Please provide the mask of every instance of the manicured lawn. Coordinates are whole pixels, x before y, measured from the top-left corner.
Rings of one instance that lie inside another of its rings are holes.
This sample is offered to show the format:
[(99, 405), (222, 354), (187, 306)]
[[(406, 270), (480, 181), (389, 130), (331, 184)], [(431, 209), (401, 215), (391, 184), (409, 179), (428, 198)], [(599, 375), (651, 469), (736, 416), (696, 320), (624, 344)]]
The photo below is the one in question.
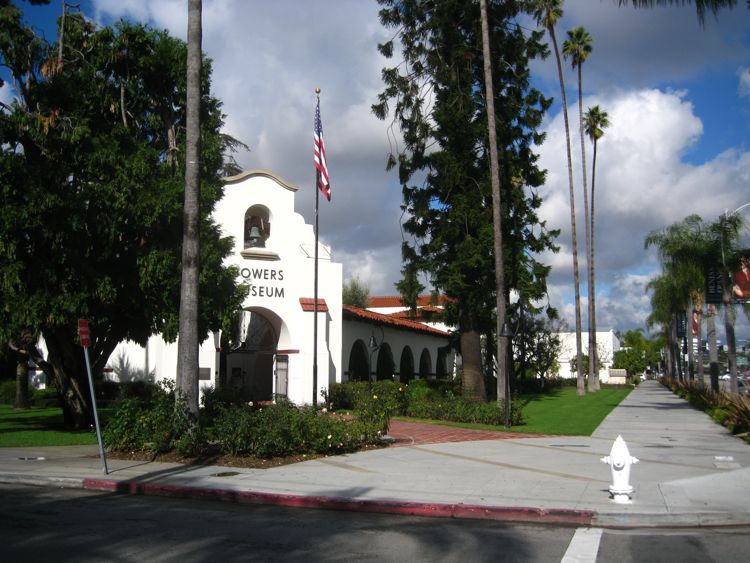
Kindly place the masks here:
[(575, 387), (565, 387), (552, 390), (549, 394), (524, 396), (520, 399), (523, 405), (524, 425), (512, 428), (513, 431), (541, 434), (590, 435), (604, 419), (633, 389), (629, 386), (603, 386), (601, 390), (595, 393), (588, 393), (581, 397), (577, 396)]
[[(589, 436), (611, 411), (616, 406), (629, 394), (632, 388), (628, 386), (604, 387), (597, 393), (588, 393), (581, 397), (577, 396), (575, 387), (566, 387), (554, 389), (543, 395), (525, 395), (516, 400), (523, 406), (524, 425), (511, 426), (510, 431), (522, 433), (541, 434), (576, 435)], [(488, 425), (425, 420), (402, 417), (394, 417), (398, 420), (418, 422), (425, 422), (474, 429), (504, 431), (504, 428)]]
[(70, 431), (65, 429), (63, 425), (63, 416), (60, 408), (32, 408), (28, 410), (15, 410), (9, 405), (0, 405), (0, 447), (23, 447), (69, 445), (82, 445), (97, 444), (96, 435), (93, 429), (86, 431)]

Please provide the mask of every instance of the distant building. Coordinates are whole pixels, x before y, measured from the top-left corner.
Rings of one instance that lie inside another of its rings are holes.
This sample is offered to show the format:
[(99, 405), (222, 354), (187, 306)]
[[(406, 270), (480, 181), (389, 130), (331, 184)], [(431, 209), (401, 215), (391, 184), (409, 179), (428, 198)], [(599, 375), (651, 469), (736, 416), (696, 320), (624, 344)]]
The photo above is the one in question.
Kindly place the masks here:
[[(605, 384), (609, 378), (609, 368), (613, 365), (614, 353), (622, 348), (620, 342), (613, 330), (596, 332), (599, 366), (599, 380)], [(564, 332), (559, 334), (561, 347), (558, 359), (559, 369), (558, 374), (551, 374), (563, 378), (573, 378), (577, 377), (575, 369), (576, 355), (576, 332)], [(581, 332), (582, 353), (588, 356), (588, 332)]]

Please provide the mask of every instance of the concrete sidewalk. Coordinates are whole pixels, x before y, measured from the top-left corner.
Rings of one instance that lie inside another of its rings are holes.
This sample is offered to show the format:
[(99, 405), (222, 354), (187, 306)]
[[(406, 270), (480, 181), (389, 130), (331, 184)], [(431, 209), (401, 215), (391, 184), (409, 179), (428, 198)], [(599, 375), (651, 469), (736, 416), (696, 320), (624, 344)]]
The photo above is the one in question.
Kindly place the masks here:
[[(464, 518), (477, 518), (609, 527), (750, 525), (750, 447), (655, 381), (642, 383), (610, 414), (591, 437), (566, 436), (469, 441), (395, 447), (327, 458), (268, 469), (251, 469), (108, 460), (110, 475), (103, 475), (96, 447), (0, 448), (0, 482), (229, 500), (243, 502)], [(626, 440), (631, 454), (641, 460), (632, 468), (631, 483), (635, 488), (631, 505), (616, 504), (609, 499), (610, 468), (599, 459), (609, 454), (613, 441), (620, 434)]]

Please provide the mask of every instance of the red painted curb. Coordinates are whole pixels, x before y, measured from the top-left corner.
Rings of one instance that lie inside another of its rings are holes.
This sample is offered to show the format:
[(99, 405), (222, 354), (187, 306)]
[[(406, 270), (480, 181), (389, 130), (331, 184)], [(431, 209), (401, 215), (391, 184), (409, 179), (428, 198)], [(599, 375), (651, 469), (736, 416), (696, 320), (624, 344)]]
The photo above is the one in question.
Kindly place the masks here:
[(83, 479), (83, 489), (133, 494), (216, 500), (243, 503), (272, 505), (302, 508), (310, 508), (446, 518), (566, 524), (577, 525), (590, 525), (596, 514), (592, 511), (567, 509), (545, 509), (529, 507), (508, 507), (439, 503), (427, 503), (407, 501), (390, 501), (338, 498), (321, 496), (287, 495), (283, 494), (183, 486), (103, 479)]

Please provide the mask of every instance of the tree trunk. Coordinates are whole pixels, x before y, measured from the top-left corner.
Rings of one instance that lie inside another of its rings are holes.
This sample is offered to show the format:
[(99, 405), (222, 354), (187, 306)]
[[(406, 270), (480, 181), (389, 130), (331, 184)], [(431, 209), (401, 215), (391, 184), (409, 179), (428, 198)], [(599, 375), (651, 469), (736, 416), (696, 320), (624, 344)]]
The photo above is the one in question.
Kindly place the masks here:
[(585, 386), (586, 379), (583, 368), (580, 290), (580, 281), (577, 246), (577, 237), (573, 169), (570, 142), (570, 131), (562, 66), (559, 51), (553, 26), (549, 26), (548, 31), (552, 40), (557, 65), (561, 94), (562, 108), (564, 119), (566, 138), (566, 146), (568, 169), (569, 191), (571, 222), (571, 248), (573, 259), (573, 265), (575, 300), (576, 363), (577, 371), (577, 395), (584, 395), (586, 391)]
[[(595, 391), (600, 389), (598, 350), (597, 343), (596, 301), (595, 266), (595, 186), (596, 172), (597, 150), (597, 139), (595, 138), (593, 144), (592, 172), (591, 195), (591, 209), (590, 220), (591, 224), (590, 233), (590, 248), (589, 263), (590, 279), (589, 302), (590, 306), (589, 311), (590, 316), (589, 321), (589, 330), (593, 337), (593, 349), (596, 353), (596, 358), (594, 364), (596, 371), (596, 378), (594, 379)], [(591, 384), (589, 388), (591, 391)]]
[(702, 310), (702, 305), (694, 309), (694, 314), (696, 317), (696, 332), (695, 336), (697, 341), (697, 356), (696, 360), (697, 370), (696, 369), (697, 378), (701, 383), (705, 383), (704, 365), (704, 354), (702, 340), (702, 319), (703, 315)]
[(588, 391), (598, 391), (598, 361), (596, 345), (596, 338), (592, 295), (593, 289), (591, 255), (591, 238), (590, 217), (587, 182), (585, 140), (583, 122), (582, 97), (582, 63), (578, 63), (578, 79), (579, 131), (581, 146), (583, 199), (585, 228), (585, 241), (587, 265), (587, 277), (588, 297), (587, 301), (588, 317)]
[(179, 319), (178, 362), (177, 387), (186, 400), (188, 409), (196, 418), (199, 410), (198, 401), (199, 390), (198, 361), (199, 251), (200, 218), (199, 213), (200, 161), (200, 91), (202, 24), (201, 18), (202, 6), (201, 0), (188, 0), (188, 37), (186, 107), (186, 153), (181, 293)]
[(686, 310), (686, 336), (688, 357), (687, 372), (687, 379), (692, 382), (694, 379), (694, 369), (695, 357), (693, 345), (694, 339), (692, 329), (692, 306), (689, 306)]
[(716, 325), (715, 318), (716, 310), (714, 305), (708, 305), (707, 310), (707, 336), (709, 351), (709, 369), (711, 389), (717, 392), (719, 391), (719, 374), (718, 351), (716, 335)]
[(508, 338), (501, 336), (502, 327), (506, 320), (506, 311), (504, 269), (502, 241), (502, 213), (497, 142), (495, 120), (494, 91), (491, 67), (491, 57), (487, 8), (486, 0), (480, 0), (480, 6), (482, 25), (484, 75), (485, 85), (489, 146), (489, 155), (491, 178), (494, 240), (495, 289), (496, 293), (496, 334), (498, 367), (497, 382), (497, 398), (498, 404), (506, 402), (506, 391), (508, 387), (508, 351), (509, 345)]
[(17, 359), (16, 366), (16, 390), (14, 402), (14, 409), (29, 409), (29, 402), (28, 369), (28, 356), (19, 352), (16, 355)]
[(472, 400), (479, 402), (486, 402), (486, 391), (484, 385), (482, 369), (481, 342), (480, 333), (476, 328), (469, 326), (471, 322), (467, 322), (460, 330), (460, 341), (462, 361), (462, 390), (463, 396)]
[(737, 366), (735, 328), (735, 307), (732, 291), (732, 281), (729, 276), (729, 273), (725, 271), (723, 277), (723, 298), (725, 310), (724, 321), (725, 319), (725, 333), (727, 348), (727, 357), (728, 369), (730, 376), (730, 393), (738, 393)]

